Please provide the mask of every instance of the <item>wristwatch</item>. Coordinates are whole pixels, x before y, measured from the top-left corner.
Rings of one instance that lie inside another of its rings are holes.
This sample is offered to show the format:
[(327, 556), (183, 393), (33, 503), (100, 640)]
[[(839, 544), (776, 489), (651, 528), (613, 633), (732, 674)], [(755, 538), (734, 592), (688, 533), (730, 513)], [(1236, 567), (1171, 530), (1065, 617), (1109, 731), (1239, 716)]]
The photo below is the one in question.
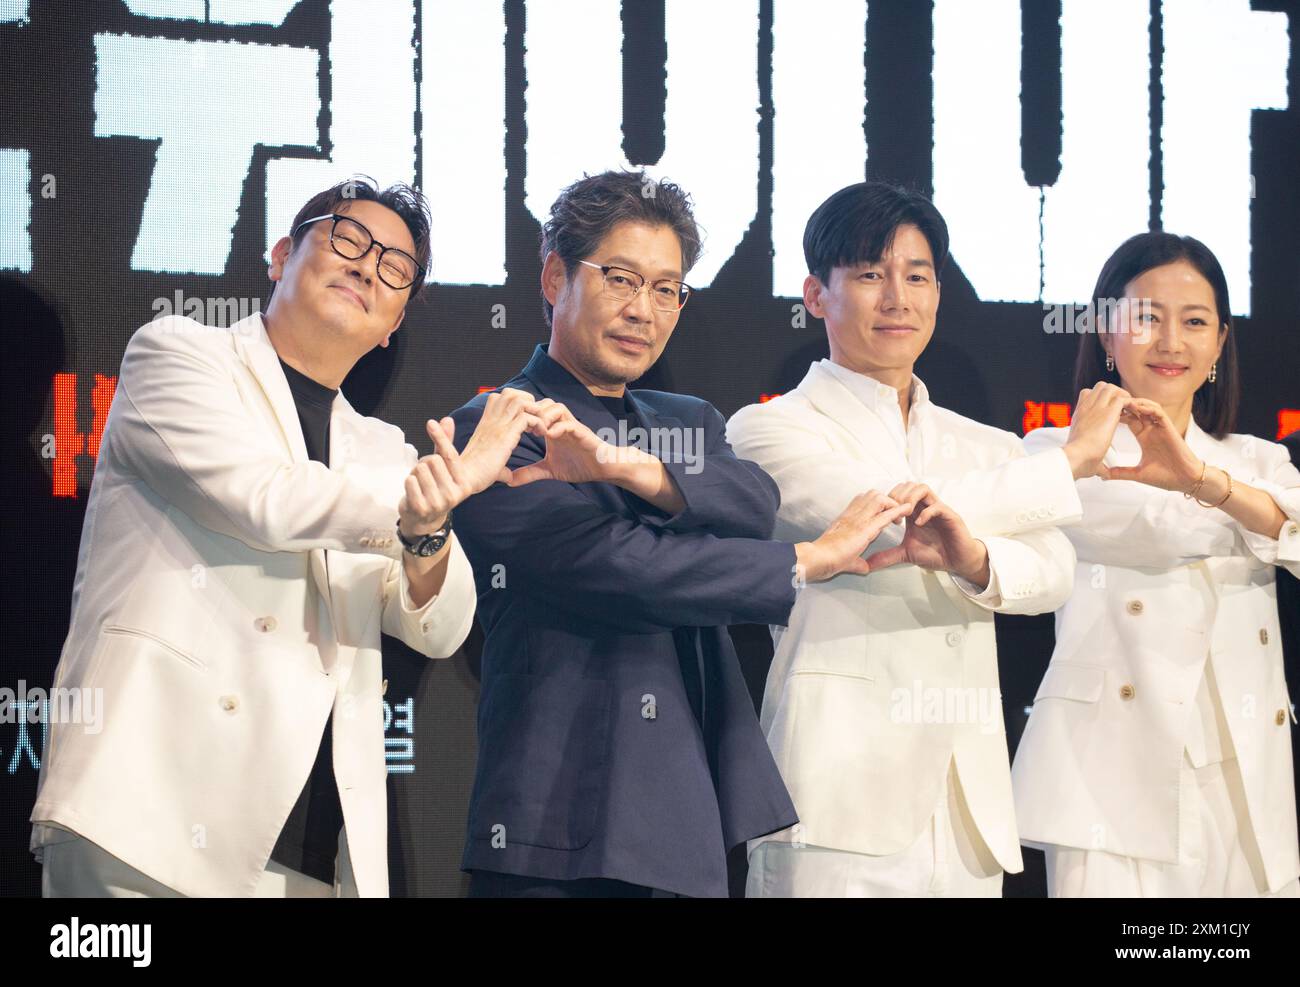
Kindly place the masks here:
[(452, 515), (448, 513), (445, 523), (441, 528), (433, 532), (418, 536), (413, 539), (408, 539), (400, 529), (400, 518), (397, 524), (397, 536), (405, 551), (417, 557), (429, 557), (434, 555), (442, 549), (450, 536), (452, 529)]

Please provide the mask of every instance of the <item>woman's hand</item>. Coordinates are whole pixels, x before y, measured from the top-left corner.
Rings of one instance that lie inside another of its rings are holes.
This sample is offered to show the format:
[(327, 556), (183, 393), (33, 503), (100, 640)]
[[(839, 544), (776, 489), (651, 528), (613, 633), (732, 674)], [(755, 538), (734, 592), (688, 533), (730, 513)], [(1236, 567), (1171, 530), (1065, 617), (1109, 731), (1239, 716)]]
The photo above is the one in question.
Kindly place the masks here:
[(1148, 399), (1128, 398), (1121, 415), (1141, 447), (1141, 459), (1136, 467), (1110, 467), (1100, 474), (1107, 479), (1124, 479), (1139, 482), (1162, 489), (1188, 493), (1202, 476), (1205, 465), (1188, 446), (1160, 405)]

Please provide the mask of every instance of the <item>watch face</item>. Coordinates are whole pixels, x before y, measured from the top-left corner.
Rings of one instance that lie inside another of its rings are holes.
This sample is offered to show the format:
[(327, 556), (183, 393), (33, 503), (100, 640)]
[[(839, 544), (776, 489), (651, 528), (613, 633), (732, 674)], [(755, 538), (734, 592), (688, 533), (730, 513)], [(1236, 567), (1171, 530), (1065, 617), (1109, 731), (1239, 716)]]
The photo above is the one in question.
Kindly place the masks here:
[(443, 546), (447, 539), (446, 534), (427, 534), (417, 541), (416, 554), (422, 557), (428, 557), (437, 553)]
[(451, 526), (451, 517), (449, 513), (445, 523), (438, 531), (419, 536), (409, 541), (402, 533), (398, 523), (398, 536), (406, 551), (419, 557), (429, 557), (441, 550), (450, 536)]

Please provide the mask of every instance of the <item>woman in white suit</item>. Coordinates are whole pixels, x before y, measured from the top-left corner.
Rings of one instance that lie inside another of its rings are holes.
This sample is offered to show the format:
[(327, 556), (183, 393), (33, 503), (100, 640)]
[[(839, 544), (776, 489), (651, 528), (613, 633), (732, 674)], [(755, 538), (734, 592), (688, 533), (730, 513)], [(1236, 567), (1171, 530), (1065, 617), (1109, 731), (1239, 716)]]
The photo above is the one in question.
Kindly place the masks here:
[[(1074, 378), (1083, 395), (1122, 406), (1121, 421), (1099, 476), (1077, 481), (1084, 518), (1066, 531), (1078, 553), (1075, 589), (1056, 617), (1056, 647), (1017, 751), (1012, 780), (1022, 843), (1044, 849), (1051, 896), (1298, 896), (1300, 868), (1290, 737), (1293, 715), (1284, 677), (1274, 567), (1300, 574), (1300, 475), (1280, 444), (1232, 432), (1240, 389), (1226, 281), (1214, 254), (1193, 238), (1148, 232), (1126, 241), (1103, 266), (1093, 297), (1097, 332), (1081, 336)], [(1068, 438), (1068, 428), (1031, 431), (1024, 443), (1030, 454), (1057, 446)]]

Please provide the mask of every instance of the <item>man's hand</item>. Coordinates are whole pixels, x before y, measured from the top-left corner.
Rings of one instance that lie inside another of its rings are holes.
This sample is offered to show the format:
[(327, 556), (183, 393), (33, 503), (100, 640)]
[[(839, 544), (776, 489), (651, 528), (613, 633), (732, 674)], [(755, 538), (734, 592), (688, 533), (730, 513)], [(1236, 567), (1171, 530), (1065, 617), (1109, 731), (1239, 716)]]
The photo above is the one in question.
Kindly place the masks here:
[(843, 573), (866, 574), (876, 568), (861, 557), (867, 546), (891, 523), (896, 523), (913, 509), (911, 504), (902, 504), (876, 491), (870, 491), (856, 496), (845, 509), (817, 540), (795, 544), (797, 566), (806, 582), (819, 582)]
[[(484, 411), (461, 457), (471, 495), (486, 489), (496, 482), (511, 483), (511, 473), (505, 466), (524, 431), (535, 429), (540, 421), (537, 414), (540, 405), (529, 392), (507, 388), (488, 396)], [(442, 423), (450, 445), (454, 424), (450, 418), (445, 418)], [(439, 447), (439, 454), (450, 461), (456, 455), (453, 445), (447, 454)]]
[(890, 492), (890, 499), (912, 508), (902, 542), (897, 546), (874, 553), (865, 560), (872, 570), (903, 563), (910, 563), (929, 570), (945, 571), (965, 579), (982, 588), (987, 587), (990, 575), (986, 545), (972, 536), (959, 515), (943, 502), (924, 484), (911, 482), (898, 485)]
[(528, 429), (545, 440), (545, 454), (542, 461), (515, 469), (509, 481), (511, 486), (519, 486), (539, 480), (552, 479), (571, 483), (604, 482), (619, 486), (669, 514), (676, 514), (685, 508), (685, 502), (673, 479), (659, 459), (634, 446), (619, 446), (601, 440), (590, 428), (574, 417), (567, 407), (550, 399), (543, 399), (532, 406), (538, 422)]
[(1093, 388), (1084, 388), (1079, 394), (1071, 420), (1069, 439), (1063, 447), (1076, 480), (1098, 475), (1105, 477), (1108, 469), (1101, 463), (1109, 450), (1114, 434), (1127, 402), (1133, 400), (1126, 390), (1108, 382), (1100, 382)]
[(539, 480), (550, 479), (572, 483), (595, 482), (613, 482), (614, 465), (622, 461), (648, 459), (648, 455), (633, 447), (619, 447), (601, 440), (590, 428), (574, 417), (567, 407), (550, 399), (542, 399), (533, 405), (536, 421), (528, 430), (545, 440), (545, 456), (540, 461), (515, 469), (508, 481), (511, 486), (518, 486)]
[(449, 417), (426, 423), (426, 430), (435, 445), (435, 453), (419, 460), (405, 481), (405, 494), (399, 506), (400, 529), (408, 538), (438, 530), (442, 527), (449, 512), (462, 501), (497, 482), (510, 482), (511, 474), (505, 465), (524, 431), (537, 425), (538, 419), (532, 412), (536, 405), (532, 395), (515, 388), (490, 395), (476, 431), (461, 455), (454, 446), (455, 422)]

